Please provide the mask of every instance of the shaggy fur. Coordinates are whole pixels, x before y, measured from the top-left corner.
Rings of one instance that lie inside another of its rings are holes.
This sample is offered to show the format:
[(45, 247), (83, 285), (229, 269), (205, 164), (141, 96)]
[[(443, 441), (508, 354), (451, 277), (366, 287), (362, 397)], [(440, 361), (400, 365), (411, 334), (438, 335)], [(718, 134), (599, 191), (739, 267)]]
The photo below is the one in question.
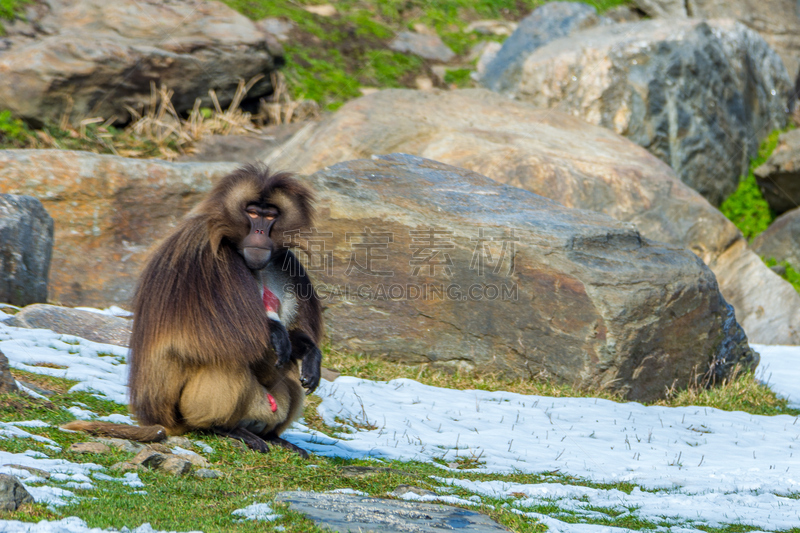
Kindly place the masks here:
[[(285, 232), (309, 229), (313, 219), (312, 192), (288, 173), (270, 174), (265, 167), (247, 166), (221, 179), (203, 201), (191, 211), (174, 232), (156, 249), (141, 276), (133, 302), (134, 319), (129, 358), (130, 407), (141, 425), (164, 427), (171, 436), (195, 429), (232, 431), (239, 426), (257, 429), (254, 433), (275, 438), (301, 413), (304, 393), (297, 361), (302, 360), (303, 377), (316, 374), (318, 380), (321, 356), (317, 347), (322, 333), (321, 307), (305, 271), (283, 241)], [(294, 321), (286, 325), (292, 345), (292, 362), (278, 367), (271, 339), (271, 323), (262, 304), (261, 287), (269, 276), (284, 276), (285, 264), (293, 264), (295, 275), (286, 282), (298, 294), (313, 295), (309, 298), (298, 298), (289, 316)], [(248, 269), (239, 247), (251, 228), (244, 208), (251, 204), (276, 206), (279, 214), (270, 233), (274, 251), (269, 266), (258, 272)], [(267, 395), (277, 403), (277, 410), (273, 412)], [(107, 433), (108, 427), (94, 429)], [(78, 428), (92, 431), (92, 426)]]

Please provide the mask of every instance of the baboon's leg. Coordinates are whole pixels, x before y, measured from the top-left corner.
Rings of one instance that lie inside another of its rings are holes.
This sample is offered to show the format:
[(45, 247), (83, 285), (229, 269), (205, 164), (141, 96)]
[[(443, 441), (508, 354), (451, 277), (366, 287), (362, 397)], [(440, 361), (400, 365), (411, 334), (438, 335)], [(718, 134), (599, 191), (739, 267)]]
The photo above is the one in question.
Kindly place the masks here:
[(179, 409), (184, 422), (188, 429), (233, 428), (241, 418), (248, 399), (255, 393), (251, 375), (247, 372), (227, 371), (220, 368), (205, 367), (195, 371), (194, 375), (188, 379), (181, 393)]

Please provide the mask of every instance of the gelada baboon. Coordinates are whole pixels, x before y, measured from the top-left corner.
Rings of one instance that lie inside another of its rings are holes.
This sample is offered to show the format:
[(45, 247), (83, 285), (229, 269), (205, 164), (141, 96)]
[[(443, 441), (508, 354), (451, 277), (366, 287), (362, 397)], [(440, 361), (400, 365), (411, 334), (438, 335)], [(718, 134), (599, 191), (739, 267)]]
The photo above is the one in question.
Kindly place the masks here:
[(319, 385), (321, 356), (318, 346), (322, 332), (321, 305), (302, 266), (290, 249), (292, 232), (309, 228), (313, 219), (312, 192), (288, 173), (271, 174), (265, 167), (246, 166), (221, 179), (203, 201), (188, 214), (176, 230), (157, 249), (143, 271), (133, 302), (134, 317), (129, 360), (130, 406), (141, 427), (95, 422), (71, 422), (65, 428), (146, 441), (196, 430), (209, 430), (243, 440), (254, 450), (267, 451), (271, 442), (307, 454), (278, 436), (302, 413), (304, 390), (310, 393)]

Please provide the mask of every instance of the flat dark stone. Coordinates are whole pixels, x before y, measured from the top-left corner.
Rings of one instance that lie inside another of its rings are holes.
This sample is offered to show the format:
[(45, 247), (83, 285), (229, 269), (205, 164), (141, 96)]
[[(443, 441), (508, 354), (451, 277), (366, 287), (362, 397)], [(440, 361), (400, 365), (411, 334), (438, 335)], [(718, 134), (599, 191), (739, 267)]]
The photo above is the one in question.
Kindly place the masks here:
[(393, 500), (354, 495), (295, 491), (278, 493), (274, 501), (281, 503), (288, 503), (291, 510), (301, 513), (322, 527), (338, 532), (369, 532), (392, 533), (396, 532), (435, 533), (446, 531), (485, 532), (505, 532), (509, 531), (486, 516), (477, 512), (445, 505)]

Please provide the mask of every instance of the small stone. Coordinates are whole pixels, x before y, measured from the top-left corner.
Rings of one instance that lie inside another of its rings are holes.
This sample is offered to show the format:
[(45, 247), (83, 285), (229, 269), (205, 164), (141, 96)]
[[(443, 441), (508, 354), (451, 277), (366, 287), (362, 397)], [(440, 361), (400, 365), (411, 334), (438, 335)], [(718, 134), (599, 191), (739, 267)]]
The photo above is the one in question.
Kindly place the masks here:
[(172, 449), (168, 446), (162, 443), (149, 443), (147, 446), (153, 450), (163, 454), (172, 454)]
[(266, 18), (256, 22), (256, 26), (263, 31), (272, 35), (279, 41), (282, 42), (289, 40), (290, 32), (294, 29), (294, 25), (291, 21), (287, 21), (277, 18)]
[[(417, 89), (424, 91), (432, 90), (434, 86), (432, 81), (429, 77), (425, 76), (420, 76), (415, 79), (415, 82)], [(334, 381), (325, 377), (325, 369), (323, 369), (322, 377), (329, 381)], [(333, 372), (329, 371), (330, 374), (334, 374)], [(338, 373), (336, 373), (336, 377), (338, 377)]]
[(436, 496), (435, 492), (429, 490), (414, 486), (405, 484), (400, 484), (394, 491), (389, 494), (396, 497), (401, 497), (402, 495), (410, 492), (411, 493), (421, 496)]
[(167, 457), (165, 461), (161, 464), (159, 469), (177, 476), (182, 476), (187, 474), (191, 471), (192, 464), (191, 462), (181, 457), (174, 455)]
[[(323, 367), (322, 366), (321, 373), (321, 377), (326, 380), (331, 382), (338, 378), (341, 374), (341, 372)], [(417, 78), (417, 84), (419, 89), (424, 90), (420, 87), (419, 80), (423, 78)], [(427, 77), (423, 79), (428, 79)], [(431, 86), (432, 88), (432, 81)]]
[(135, 465), (142, 465), (151, 468), (158, 468), (168, 459), (168, 455), (156, 451), (148, 447), (139, 452), (130, 462)]
[(111, 451), (108, 446), (100, 442), (78, 442), (80, 443), (75, 443), (70, 446), (67, 451), (73, 453), (77, 453), (81, 454), (88, 453), (105, 454)]
[(503, 20), (481, 20), (470, 23), (464, 30), (467, 33), (475, 32), (485, 35), (510, 36), (517, 28), (518, 24), (514, 22)]
[(191, 440), (185, 437), (179, 436), (169, 436), (162, 444), (170, 448), (175, 447), (179, 447), (187, 449), (193, 448), (193, 444)]
[(143, 444), (124, 439), (116, 438), (97, 438), (97, 441), (104, 444), (128, 453), (138, 453), (147, 446)]
[(198, 478), (205, 479), (216, 479), (222, 477), (222, 473), (217, 470), (205, 468), (199, 468), (194, 472), (194, 476)]
[(389, 48), (398, 52), (408, 53), (432, 60), (436, 61), (447, 62), (454, 58), (456, 54), (444, 43), (438, 35), (428, 35), (421, 33), (406, 31), (399, 32), (394, 40), (389, 44)]
[(412, 29), (417, 33), (425, 35), (437, 35), (436, 30), (422, 23), (416, 23), (412, 25)]
[(29, 472), (39, 477), (46, 479), (50, 479), (50, 473), (46, 471), (32, 467), (18, 464), (6, 464), (2, 466), (13, 468), (20, 470), (24, 470)]
[(27, 503), (33, 503), (33, 498), (28, 492), (17, 478), (13, 476), (5, 474), (0, 474), (0, 510), (10, 511), (14, 511), (21, 505)]
[(329, 4), (324, 4), (322, 5), (316, 5), (302, 6), (306, 11), (320, 16), (327, 17), (331, 17), (337, 14), (337, 10), (333, 5)]
[(123, 472), (134, 470), (140, 470), (142, 466), (125, 461), (126, 462), (122, 462), (116, 463), (109, 468), (113, 471)]
[(190, 462), (194, 466), (202, 468), (209, 466), (209, 462), (202, 456), (198, 454), (193, 452), (187, 453), (176, 452), (176, 456), (177, 456)]

